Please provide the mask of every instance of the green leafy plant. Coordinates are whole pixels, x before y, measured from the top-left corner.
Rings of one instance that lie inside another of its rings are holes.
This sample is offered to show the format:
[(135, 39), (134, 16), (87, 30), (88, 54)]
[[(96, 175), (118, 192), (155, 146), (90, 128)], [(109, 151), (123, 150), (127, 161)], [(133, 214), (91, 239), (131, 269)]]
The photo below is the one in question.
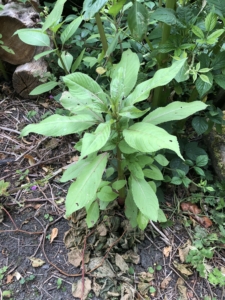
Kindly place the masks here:
[(51, 222), (54, 220), (52, 216), (48, 214), (45, 214), (44, 217), (45, 219), (50, 221)]
[(34, 280), (36, 276), (32, 274), (23, 278), (19, 281), (21, 285), (22, 285), (30, 281), (33, 281)]
[(1, 180), (0, 183), (0, 196), (8, 196), (7, 190), (10, 185), (10, 183), (8, 182), (3, 181), (5, 180)]
[(149, 220), (160, 221), (167, 220), (159, 207), (154, 180), (163, 180), (163, 176), (157, 165), (166, 166), (168, 162), (163, 154), (155, 152), (165, 149), (172, 150), (183, 160), (176, 137), (169, 134), (158, 125), (170, 121), (183, 119), (198, 111), (206, 108), (205, 104), (199, 101), (191, 103), (174, 102), (165, 107), (161, 107), (149, 113), (150, 108), (141, 111), (134, 105), (143, 101), (148, 97), (150, 90), (158, 86), (167, 84), (174, 78), (185, 63), (185, 59), (176, 60), (170, 67), (157, 71), (152, 79), (142, 82), (135, 87), (137, 80), (140, 63), (137, 55), (128, 50), (123, 53), (121, 61), (112, 69), (111, 76), (110, 91), (104, 92), (98, 84), (87, 75), (78, 72), (63, 77), (63, 81), (70, 90), (63, 93), (60, 101), (63, 107), (71, 111), (75, 116), (66, 116), (54, 115), (47, 118), (38, 124), (30, 124), (22, 130), (21, 136), (25, 136), (31, 132), (37, 133), (49, 136), (59, 136), (74, 133), (85, 133), (76, 145), (76, 149), (81, 152), (79, 161), (67, 169), (63, 175), (61, 182), (65, 182), (72, 179), (76, 179), (69, 188), (66, 201), (66, 212), (67, 216), (80, 209), (85, 208), (87, 213), (87, 223), (89, 227), (93, 226), (99, 218), (99, 209), (105, 209), (111, 201), (117, 200), (120, 205), (125, 205), (125, 213), (133, 226), (138, 225), (142, 230), (146, 227)]

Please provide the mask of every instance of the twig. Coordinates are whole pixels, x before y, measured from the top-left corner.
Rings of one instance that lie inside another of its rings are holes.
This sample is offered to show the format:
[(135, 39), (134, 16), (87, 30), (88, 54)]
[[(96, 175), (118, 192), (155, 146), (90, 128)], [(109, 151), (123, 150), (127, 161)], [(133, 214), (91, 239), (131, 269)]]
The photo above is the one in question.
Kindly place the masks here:
[(153, 226), (156, 231), (160, 234), (163, 240), (167, 245), (171, 245), (171, 243), (168, 238), (164, 235), (164, 233), (159, 230), (154, 223), (150, 220), (151, 225)]
[(7, 131), (12, 132), (19, 134), (20, 134), (20, 132), (16, 130), (4, 127), (0, 126), (0, 129)]

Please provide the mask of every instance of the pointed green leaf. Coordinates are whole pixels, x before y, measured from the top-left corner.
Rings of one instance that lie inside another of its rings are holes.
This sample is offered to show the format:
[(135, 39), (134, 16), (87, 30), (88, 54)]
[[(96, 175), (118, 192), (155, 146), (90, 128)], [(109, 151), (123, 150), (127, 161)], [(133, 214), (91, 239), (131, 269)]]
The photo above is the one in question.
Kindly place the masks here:
[(150, 109), (151, 108), (148, 108), (143, 111), (140, 110), (134, 106), (127, 106), (125, 107), (120, 111), (119, 115), (122, 116), (126, 117), (130, 119), (134, 119), (139, 118), (146, 114)]
[(209, 72), (208, 71), (207, 76), (209, 80), (209, 83), (204, 81), (199, 77), (198, 78), (196, 81), (195, 85), (201, 99), (209, 90), (210, 90), (213, 84), (213, 77), (211, 73)]
[(131, 176), (131, 189), (134, 201), (139, 210), (147, 217), (151, 220), (156, 221), (157, 221), (158, 217), (158, 213), (159, 205), (156, 195), (148, 183), (143, 179), (139, 179), (133, 176)]
[(63, 174), (62, 179), (61, 177), (60, 182), (66, 182), (73, 179), (76, 179), (86, 165), (90, 164), (90, 160), (88, 159), (84, 159), (86, 160), (79, 160), (79, 161), (68, 166), (64, 173)]
[(85, 12), (84, 16), (84, 20), (88, 20), (96, 14), (108, 1), (109, 0), (84, 0), (83, 5), (83, 11)]
[(114, 200), (118, 197), (118, 194), (114, 192), (113, 191), (111, 187), (109, 186), (105, 186), (100, 190), (101, 191), (97, 193), (97, 196), (101, 201), (106, 202), (110, 202)]
[(223, 51), (219, 53), (215, 56), (215, 58), (212, 63), (212, 66), (213, 70), (217, 70), (225, 68), (225, 51)]
[(170, 25), (175, 25), (177, 23), (177, 19), (174, 10), (170, 8), (159, 7), (151, 14), (150, 15), (150, 19), (156, 20), (167, 24)]
[(211, 12), (206, 16), (205, 23), (205, 27), (208, 32), (212, 31), (215, 27), (217, 23), (217, 16), (212, 12)]
[(157, 166), (153, 165), (152, 166), (151, 164), (150, 169), (145, 169), (143, 170), (144, 174), (145, 177), (150, 179), (159, 180), (163, 180), (163, 178), (164, 178), (162, 173)]
[(66, 1), (67, 0), (57, 0), (57, 1), (54, 6), (53, 10), (51, 12), (47, 17), (42, 27), (42, 30), (43, 32), (50, 28), (50, 27), (55, 26), (57, 25), (59, 21), (62, 14), (63, 8)]
[(200, 135), (207, 131), (208, 128), (208, 124), (205, 118), (198, 116), (197, 116), (192, 119), (192, 125), (195, 130), (196, 131), (198, 135)]
[(164, 155), (160, 154), (157, 154), (154, 158), (154, 160), (158, 162), (161, 166), (166, 166), (170, 163), (169, 162)]
[(193, 26), (192, 28), (192, 32), (197, 36), (202, 39), (204, 39), (205, 36), (204, 35), (203, 31), (197, 26)]
[(198, 167), (202, 167), (207, 165), (208, 163), (208, 156), (206, 155), (202, 155), (198, 156), (196, 160), (196, 164)]
[(214, 9), (216, 9), (216, 13), (221, 17), (224, 17), (225, 15), (225, 10), (224, 1), (222, 0), (207, 0), (207, 3)]
[(82, 142), (81, 158), (83, 157), (99, 150), (104, 146), (109, 138), (110, 135), (111, 121), (107, 121), (109, 122), (103, 123), (98, 125), (97, 129), (96, 129), (94, 134), (91, 134), (86, 132), (84, 135)]
[(50, 47), (50, 40), (48, 35), (40, 31), (42, 30), (39, 29), (18, 29), (13, 35), (18, 34), (19, 37), (24, 43), (35, 46), (39, 46)]
[(125, 186), (127, 182), (126, 180), (118, 180), (114, 182), (113, 181), (112, 188), (115, 190), (119, 190)]
[(115, 50), (117, 45), (118, 45), (118, 41), (121, 33), (120, 30), (115, 36), (109, 46), (105, 54), (105, 57), (109, 57), (111, 53)]
[(108, 13), (114, 17), (118, 14), (126, 2), (126, 0), (119, 0), (115, 2), (114, 0), (113, 3), (109, 10), (108, 9)]
[(148, 11), (146, 7), (144, 5), (137, 1), (134, 1), (133, 5), (129, 10), (127, 19), (129, 28), (134, 39), (138, 41), (142, 41), (147, 31), (148, 24), (149, 18)]
[(216, 41), (218, 37), (219, 37), (224, 33), (224, 29), (219, 29), (217, 30), (212, 33), (207, 37), (207, 41), (211, 39), (214, 39)]
[(99, 205), (97, 201), (94, 201), (91, 205), (87, 211), (87, 215), (86, 220), (88, 227), (89, 228), (93, 227), (95, 225), (99, 218)]
[(190, 103), (180, 102), (181, 101), (176, 101), (171, 103), (165, 107), (161, 107), (156, 109), (152, 112), (151, 112), (143, 119), (143, 123), (144, 122), (150, 123), (155, 125), (170, 121), (176, 120), (180, 120), (186, 118), (191, 115), (199, 111), (204, 110), (207, 106), (206, 104), (200, 101), (194, 101)]
[(141, 230), (145, 230), (145, 229), (147, 226), (149, 222), (149, 218), (147, 218), (140, 210), (137, 217), (137, 222), (138, 226)]
[(170, 67), (161, 69), (157, 71), (156, 72), (152, 78), (137, 85), (133, 92), (125, 99), (125, 103), (124, 106), (132, 105), (148, 98), (150, 90), (151, 90), (159, 86), (163, 86), (169, 83), (177, 74), (185, 63), (186, 59), (180, 59), (182, 60), (175, 61)]
[(63, 116), (55, 114), (55, 115), (49, 117), (45, 119), (38, 124), (31, 124), (25, 127), (21, 132), (21, 136), (25, 136), (32, 132), (35, 133), (41, 134), (47, 136), (62, 136), (74, 133), (80, 132), (90, 127), (96, 123), (96, 120), (91, 117), (92, 116), (84, 115), (79, 115), (70, 117), (66, 116)]
[[(61, 57), (61, 58), (63, 62), (67, 72), (69, 73), (70, 71), (71, 66), (73, 61), (73, 57), (69, 52), (63, 51), (62, 50)], [(65, 71), (60, 59), (58, 57), (58, 65)]]
[(79, 56), (77, 58), (74, 62), (71, 68), (71, 71), (72, 73), (75, 72), (80, 65), (83, 58), (83, 56), (85, 52), (86, 49), (83, 49)]
[(37, 60), (44, 56), (49, 55), (49, 54), (57, 51), (56, 49), (52, 49), (54, 50), (49, 50), (42, 52), (41, 53), (34, 56), (34, 60)]
[(74, 34), (80, 25), (82, 21), (82, 16), (80, 16), (78, 17), (71, 22), (70, 24), (66, 26), (65, 30), (61, 33), (60, 38), (62, 42), (62, 44), (66, 44), (64, 43), (69, 40)]
[(101, 182), (102, 176), (106, 166), (108, 156), (107, 152), (97, 156), (91, 163), (84, 167), (82, 172), (75, 182), (69, 188), (66, 200), (66, 215), (69, 216), (74, 212), (86, 206), (90, 202), (95, 199), (97, 190)]
[(58, 85), (58, 82), (52, 81), (45, 83), (40, 85), (32, 90), (29, 95), (38, 95), (44, 93), (53, 89)]
[(217, 74), (219, 75), (214, 75), (214, 79), (217, 84), (224, 89), (225, 89), (225, 75), (223, 74)]
[(132, 194), (130, 190), (128, 190), (127, 196), (125, 200), (125, 214), (128, 220), (129, 220), (132, 227), (133, 228), (135, 228), (137, 225), (137, 218), (138, 210), (136, 205), (133, 199), (133, 198)]
[(156, 126), (152, 124), (146, 123), (137, 123), (124, 130), (123, 133), (125, 140), (131, 147), (136, 149), (142, 152), (149, 152), (149, 153), (157, 151), (161, 149), (168, 149), (172, 150), (176, 152), (178, 156), (182, 158), (180, 151), (178, 142), (176, 137), (169, 134), (163, 129)]
[(159, 209), (158, 214), (158, 222), (163, 223), (163, 222), (167, 222), (167, 219), (164, 213), (161, 209)]
[(112, 100), (113, 99), (118, 99), (120, 100), (128, 95), (134, 87), (136, 83), (139, 69), (140, 65), (139, 59), (136, 53), (133, 53), (129, 48), (128, 50), (123, 52), (121, 60), (113, 69), (111, 73), (111, 76), (112, 80), (110, 86), (110, 91)]

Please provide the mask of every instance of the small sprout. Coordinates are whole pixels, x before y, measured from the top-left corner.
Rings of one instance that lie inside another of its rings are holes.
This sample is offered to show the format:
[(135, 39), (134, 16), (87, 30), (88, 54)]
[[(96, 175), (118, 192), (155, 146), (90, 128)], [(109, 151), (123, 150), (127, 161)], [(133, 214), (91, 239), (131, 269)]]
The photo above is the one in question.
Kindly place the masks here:
[(149, 267), (148, 270), (149, 273), (153, 274), (154, 273), (154, 269), (151, 267)]

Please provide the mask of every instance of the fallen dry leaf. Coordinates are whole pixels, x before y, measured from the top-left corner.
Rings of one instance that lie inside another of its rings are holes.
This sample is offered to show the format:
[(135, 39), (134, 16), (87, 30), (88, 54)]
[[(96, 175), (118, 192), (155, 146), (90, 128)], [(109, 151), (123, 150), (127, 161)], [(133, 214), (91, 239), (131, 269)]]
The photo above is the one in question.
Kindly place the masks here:
[(115, 259), (115, 263), (119, 268), (122, 272), (125, 272), (129, 270), (129, 268), (127, 264), (124, 260), (122, 256), (118, 254), (116, 254)]
[(164, 256), (167, 257), (168, 257), (172, 249), (172, 246), (167, 246), (169, 247), (164, 247), (163, 252)]
[(183, 300), (188, 300), (187, 293), (187, 289), (184, 284), (184, 282), (182, 278), (178, 278), (177, 282), (177, 286), (180, 294), (180, 299)]
[(33, 268), (34, 267), (39, 267), (45, 264), (45, 261), (44, 261), (39, 258), (29, 257), (30, 261), (31, 260)]
[(165, 289), (168, 285), (172, 278), (171, 276), (167, 276), (169, 277), (164, 278), (162, 282), (161, 281), (161, 285), (160, 285), (162, 289)]
[(56, 237), (57, 237), (58, 233), (58, 228), (53, 228), (51, 234), (50, 238), (50, 242), (51, 244)]
[(27, 159), (28, 159), (29, 165), (32, 166), (36, 163), (35, 159), (33, 158), (34, 157), (28, 154), (27, 154), (23, 157)]
[(193, 218), (200, 224), (204, 227), (207, 228), (211, 227), (212, 225), (212, 221), (206, 216), (199, 216), (197, 215), (201, 213), (201, 209), (198, 208), (196, 204), (192, 204), (191, 202), (185, 202), (181, 203), (181, 209), (186, 212), (190, 212), (192, 217)]
[(9, 274), (8, 276), (7, 274), (7, 278), (6, 282), (7, 284), (11, 283), (14, 276), (13, 274)]
[(193, 274), (187, 267), (188, 266), (184, 264), (180, 264), (176, 261), (173, 262), (174, 267), (178, 270), (183, 274), (189, 276)]
[(180, 259), (182, 263), (184, 262), (191, 248), (191, 242), (189, 239), (182, 247), (178, 248), (179, 254)]
[(82, 251), (77, 249), (74, 249), (68, 253), (68, 262), (75, 266), (76, 267), (80, 266), (80, 265), (82, 261)]
[(97, 230), (100, 236), (106, 236), (108, 231), (105, 225), (104, 224), (100, 224), (97, 228)]
[(88, 278), (84, 278), (84, 292), (83, 289), (82, 279), (80, 279), (76, 282), (72, 284), (72, 293), (75, 298), (86, 299), (88, 295), (91, 290), (91, 280)]

